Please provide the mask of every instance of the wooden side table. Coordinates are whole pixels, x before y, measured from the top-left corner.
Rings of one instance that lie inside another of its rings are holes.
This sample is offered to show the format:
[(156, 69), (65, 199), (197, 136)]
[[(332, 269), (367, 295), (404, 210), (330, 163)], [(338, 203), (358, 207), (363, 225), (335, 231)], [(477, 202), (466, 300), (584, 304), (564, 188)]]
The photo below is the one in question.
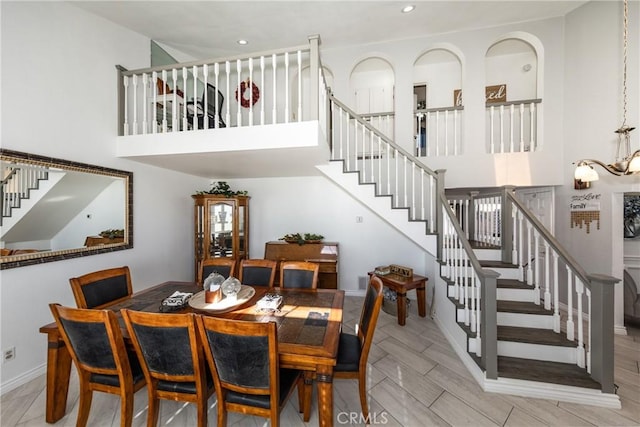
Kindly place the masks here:
[[(405, 277), (394, 274), (387, 274), (379, 277), (385, 286), (396, 292), (397, 296), (397, 316), (399, 325), (405, 325), (406, 321), (406, 291), (416, 289), (418, 306), (418, 313), (420, 317), (426, 317), (426, 281), (428, 280), (426, 277), (414, 274), (412, 277)], [(373, 272), (368, 272), (370, 276), (376, 274)]]

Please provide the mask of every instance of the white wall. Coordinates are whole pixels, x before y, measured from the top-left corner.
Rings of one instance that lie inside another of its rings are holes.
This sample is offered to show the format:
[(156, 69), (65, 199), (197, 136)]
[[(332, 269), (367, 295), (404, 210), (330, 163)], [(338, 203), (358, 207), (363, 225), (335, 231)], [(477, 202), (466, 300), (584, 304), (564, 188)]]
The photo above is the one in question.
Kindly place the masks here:
[(190, 194), (209, 185), (206, 180), (115, 158), (116, 112), (116, 63), (131, 69), (149, 66), (149, 40), (63, 2), (1, 2), (2, 81), (2, 147), (10, 149), (130, 171), (134, 172), (134, 249), (1, 271), (0, 301), (1, 337), (0, 349), (16, 346), (16, 359), (1, 366), (2, 393), (44, 371), (47, 339), (38, 332), (39, 326), (53, 321), (47, 305), (53, 302), (75, 306), (68, 278), (107, 267), (131, 265), (134, 289), (138, 290), (170, 279), (189, 280), (193, 278), (192, 202)]
[[(324, 177), (283, 178), (228, 180), (229, 184), (233, 190), (247, 190), (250, 197), (250, 254), (252, 258), (260, 258), (264, 256), (265, 242), (277, 240), (286, 234), (299, 233), (312, 233), (324, 235), (325, 241), (334, 241), (339, 243), (339, 287), (349, 293), (358, 291), (359, 278), (364, 277), (378, 265), (399, 264), (414, 268), (415, 273), (431, 275), (432, 271), (426, 271), (424, 251), (374, 214), (369, 209), (353, 199), (343, 190)], [(356, 216), (361, 216), (363, 221), (356, 224)]]
[[(394, 70), (395, 78), (394, 104), (395, 108), (395, 142), (411, 153), (413, 149), (413, 84), (416, 80), (414, 64), (424, 53), (434, 49), (446, 49), (456, 54), (462, 65), (462, 84), (464, 100), (463, 125), (462, 132), (464, 156), (434, 157), (420, 159), (431, 169), (447, 169), (446, 187), (457, 187), (516, 185), (522, 186), (535, 185), (551, 186), (561, 184), (565, 178), (563, 171), (566, 165), (562, 148), (563, 125), (564, 57), (564, 26), (562, 17), (528, 22), (464, 32), (338, 48), (322, 50), (322, 62), (334, 72), (333, 93), (343, 102), (353, 102), (349, 76), (356, 65), (365, 58), (376, 57), (386, 60)], [(487, 154), (485, 135), (485, 118), (486, 54), (488, 49), (498, 41), (522, 35), (530, 37), (539, 42), (543, 49), (532, 72), (539, 68), (544, 77), (544, 87), (537, 87), (537, 97), (544, 99), (541, 108), (542, 130), (536, 143), (542, 145), (542, 150), (532, 154), (513, 153), (496, 156)]]
[[(622, 2), (603, 2), (595, 1), (577, 9), (567, 16), (565, 48), (566, 54), (566, 72), (564, 76), (565, 94), (565, 126), (563, 148), (566, 159), (564, 170), (566, 184), (558, 189), (556, 201), (556, 212), (557, 236), (574, 257), (591, 273), (599, 272), (622, 279), (624, 251), (622, 216), (622, 193), (640, 189), (640, 176), (616, 177), (596, 166), (600, 179), (588, 190), (574, 190), (572, 185), (573, 167), (570, 163), (583, 158), (593, 158), (608, 162), (614, 160), (616, 136), (613, 131), (621, 126), (622, 118)], [(640, 2), (632, 1), (629, 5), (629, 62), (628, 66), (629, 102), (628, 123), (632, 126), (638, 126), (640, 93), (638, 59), (640, 55)], [(589, 193), (599, 195), (601, 220), (599, 230), (594, 223), (589, 234), (583, 229), (570, 227), (569, 201), (573, 195), (582, 196)], [(616, 304), (615, 319), (617, 330), (623, 331), (622, 283), (616, 285)], [(632, 147), (639, 148), (639, 137), (637, 129), (632, 135)]]

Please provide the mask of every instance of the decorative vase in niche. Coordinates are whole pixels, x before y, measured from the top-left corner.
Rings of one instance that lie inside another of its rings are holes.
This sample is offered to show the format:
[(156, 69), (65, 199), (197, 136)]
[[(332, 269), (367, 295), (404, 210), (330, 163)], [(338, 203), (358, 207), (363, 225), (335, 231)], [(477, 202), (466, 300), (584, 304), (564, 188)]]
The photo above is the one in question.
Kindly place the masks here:
[(205, 279), (203, 286), (205, 293), (205, 303), (215, 303), (220, 301), (222, 297), (221, 292), (221, 286), (225, 279), (222, 275), (214, 271)]
[(237, 299), (237, 295), (241, 288), (241, 284), (239, 280), (231, 276), (225, 280), (221, 285), (223, 294), (232, 301)]

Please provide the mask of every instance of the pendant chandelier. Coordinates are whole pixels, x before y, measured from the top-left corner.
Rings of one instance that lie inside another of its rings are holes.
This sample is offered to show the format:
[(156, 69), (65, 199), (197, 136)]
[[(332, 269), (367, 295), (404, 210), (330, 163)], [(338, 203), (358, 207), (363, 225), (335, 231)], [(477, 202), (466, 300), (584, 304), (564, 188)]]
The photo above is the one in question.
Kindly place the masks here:
[(613, 163), (607, 164), (598, 160), (588, 159), (584, 159), (577, 162), (577, 166), (575, 170), (574, 177), (577, 181), (586, 182), (594, 181), (599, 179), (598, 173), (592, 165), (598, 165), (604, 168), (608, 172), (617, 176), (640, 174), (640, 149), (631, 153), (630, 134), (635, 128), (627, 125), (627, 55), (628, 11), (628, 0), (624, 0), (623, 15), (623, 119), (621, 127), (614, 131), (618, 134), (616, 158)]

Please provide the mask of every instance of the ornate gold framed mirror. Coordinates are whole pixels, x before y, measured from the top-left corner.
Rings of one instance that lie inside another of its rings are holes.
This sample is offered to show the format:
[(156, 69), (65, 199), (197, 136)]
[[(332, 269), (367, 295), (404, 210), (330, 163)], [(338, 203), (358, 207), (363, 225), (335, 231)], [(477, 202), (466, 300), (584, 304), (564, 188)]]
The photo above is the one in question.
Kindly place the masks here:
[(0, 176), (1, 180), (0, 205), (0, 270), (133, 248), (133, 173), (109, 168), (4, 149), (0, 149)]

